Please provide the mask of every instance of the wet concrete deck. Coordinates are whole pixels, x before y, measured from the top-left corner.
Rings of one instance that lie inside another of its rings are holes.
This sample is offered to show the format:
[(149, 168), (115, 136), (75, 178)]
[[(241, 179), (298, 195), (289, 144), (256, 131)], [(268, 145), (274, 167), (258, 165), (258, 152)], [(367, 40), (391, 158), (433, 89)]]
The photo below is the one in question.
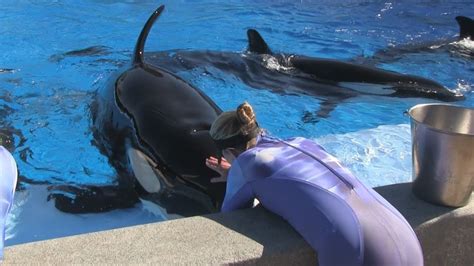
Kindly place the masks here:
[[(316, 265), (317, 255), (297, 233), (282, 219), (261, 207), (224, 214), (215, 214), (181, 219), (55, 239), (12, 246), (5, 248), (5, 265), (18, 264), (157, 264), (163, 265), (174, 264), (215, 264)], [(465, 207), (454, 209), (433, 205), (417, 199), (411, 192), (411, 184), (406, 183), (376, 188), (376, 190), (390, 202), (404, 215), (415, 230), (423, 249), (426, 265), (474, 265), (474, 199)]]

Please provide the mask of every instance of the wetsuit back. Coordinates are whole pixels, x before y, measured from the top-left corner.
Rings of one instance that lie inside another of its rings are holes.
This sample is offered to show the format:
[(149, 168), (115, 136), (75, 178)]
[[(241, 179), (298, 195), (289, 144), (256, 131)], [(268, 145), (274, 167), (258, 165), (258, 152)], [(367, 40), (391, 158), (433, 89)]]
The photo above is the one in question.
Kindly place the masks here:
[(297, 138), (284, 141), (263, 136), (259, 138), (256, 147), (249, 149), (233, 161), (228, 177), (227, 191), (222, 209), (223, 212), (247, 207), (256, 197), (264, 207), (281, 216), (291, 224), (317, 252), (320, 265), (423, 265), (423, 259), (420, 244), (410, 225), (399, 212), (374, 190), (364, 185), (339, 163), (337, 159), (329, 154), (320, 146), (313, 141), (302, 138)]

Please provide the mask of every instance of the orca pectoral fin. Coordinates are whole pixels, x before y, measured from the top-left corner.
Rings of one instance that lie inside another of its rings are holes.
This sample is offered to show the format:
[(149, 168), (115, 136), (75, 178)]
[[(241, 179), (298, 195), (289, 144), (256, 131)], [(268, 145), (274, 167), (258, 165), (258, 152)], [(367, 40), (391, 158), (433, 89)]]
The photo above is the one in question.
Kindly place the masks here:
[(314, 112), (305, 112), (301, 120), (305, 123), (309, 123), (314, 124), (318, 122), (322, 119), (327, 118), (331, 115), (330, 114), (340, 103), (346, 99), (347, 98), (342, 98), (338, 99), (327, 99), (322, 102), (321, 103), (318, 111)]
[(161, 190), (161, 186), (160, 179), (164, 180), (163, 173), (156, 168), (156, 164), (146, 155), (141, 151), (131, 147), (127, 148), (127, 155), (134, 175), (137, 180), (146, 192), (151, 193), (156, 193)]
[(472, 40), (474, 40), (474, 20), (470, 18), (463, 16), (457, 16), (456, 19), (457, 23), (458, 22), (460, 29), (460, 39), (463, 39), (468, 38)]
[(130, 208), (139, 202), (138, 194), (135, 191), (133, 187), (105, 186), (84, 186), (62, 185), (48, 187), (50, 193), (48, 196), (48, 200), (55, 199), (55, 207), (61, 211), (68, 213), (91, 213), (104, 212), (116, 209)]
[(259, 33), (254, 29), (250, 29), (247, 31), (248, 41), (248, 51), (253, 53), (262, 54), (272, 54), (272, 53), (266, 42), (263, 39)]
[(332, 100), (327, 100), (322, 102), (319, 109), (316, 114), (318, 116), (316, 117), (324, 118), (328, 118), (331, 112), (336, 108), (339, 103), (339, 101), (335, 101), (331, 99)]
[(98, 56), (110, 54), (110, 47), (101, 45), (97, 45), (81, 49), (69, 51), (61, 54), (55, 54), (50, 56), (49, 61), (57, 63), (68, 57), (79, 57)]

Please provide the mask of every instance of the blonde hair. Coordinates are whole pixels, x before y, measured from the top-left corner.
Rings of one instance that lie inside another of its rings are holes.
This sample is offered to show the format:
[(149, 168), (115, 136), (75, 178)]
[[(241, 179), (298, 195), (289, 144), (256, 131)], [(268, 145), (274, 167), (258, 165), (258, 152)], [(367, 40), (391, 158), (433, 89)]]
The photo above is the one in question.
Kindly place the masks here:
[(218, 116), (211, 126), (210, 132), (211, 138), (217, 141), (222, 141), (238, 136), (249, 136), (250, 140), (245, 143), (241, 143), (245, 150), (252, 146), (254, 146), (256, 141), (256, 137), (260, 131), (256, 120), (256, 116), (251, 105), (247, 102), (243, 102), (245, 103), (240, 104), (235, 111), (231, 111), (225, 112)]

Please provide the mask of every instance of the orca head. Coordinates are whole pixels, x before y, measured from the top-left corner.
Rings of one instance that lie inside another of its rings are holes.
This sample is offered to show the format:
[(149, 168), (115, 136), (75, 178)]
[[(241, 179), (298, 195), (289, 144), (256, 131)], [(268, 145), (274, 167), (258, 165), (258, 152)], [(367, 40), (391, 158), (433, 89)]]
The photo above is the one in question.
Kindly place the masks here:
[(248, 51), (253, 53), (262, 54), (272, 54), (272, 53), (266, 42), (263, 39), (259, 33), (254, 29), (250, 29), (247, 31), (248, 41)]
[(474, 20), (470, 18), (463, 16), (458, 16), (455, 18), (459, 25), (460, 29), (460, 39), (463, 39), (468, 38), (472, 40), (474, 40)]

